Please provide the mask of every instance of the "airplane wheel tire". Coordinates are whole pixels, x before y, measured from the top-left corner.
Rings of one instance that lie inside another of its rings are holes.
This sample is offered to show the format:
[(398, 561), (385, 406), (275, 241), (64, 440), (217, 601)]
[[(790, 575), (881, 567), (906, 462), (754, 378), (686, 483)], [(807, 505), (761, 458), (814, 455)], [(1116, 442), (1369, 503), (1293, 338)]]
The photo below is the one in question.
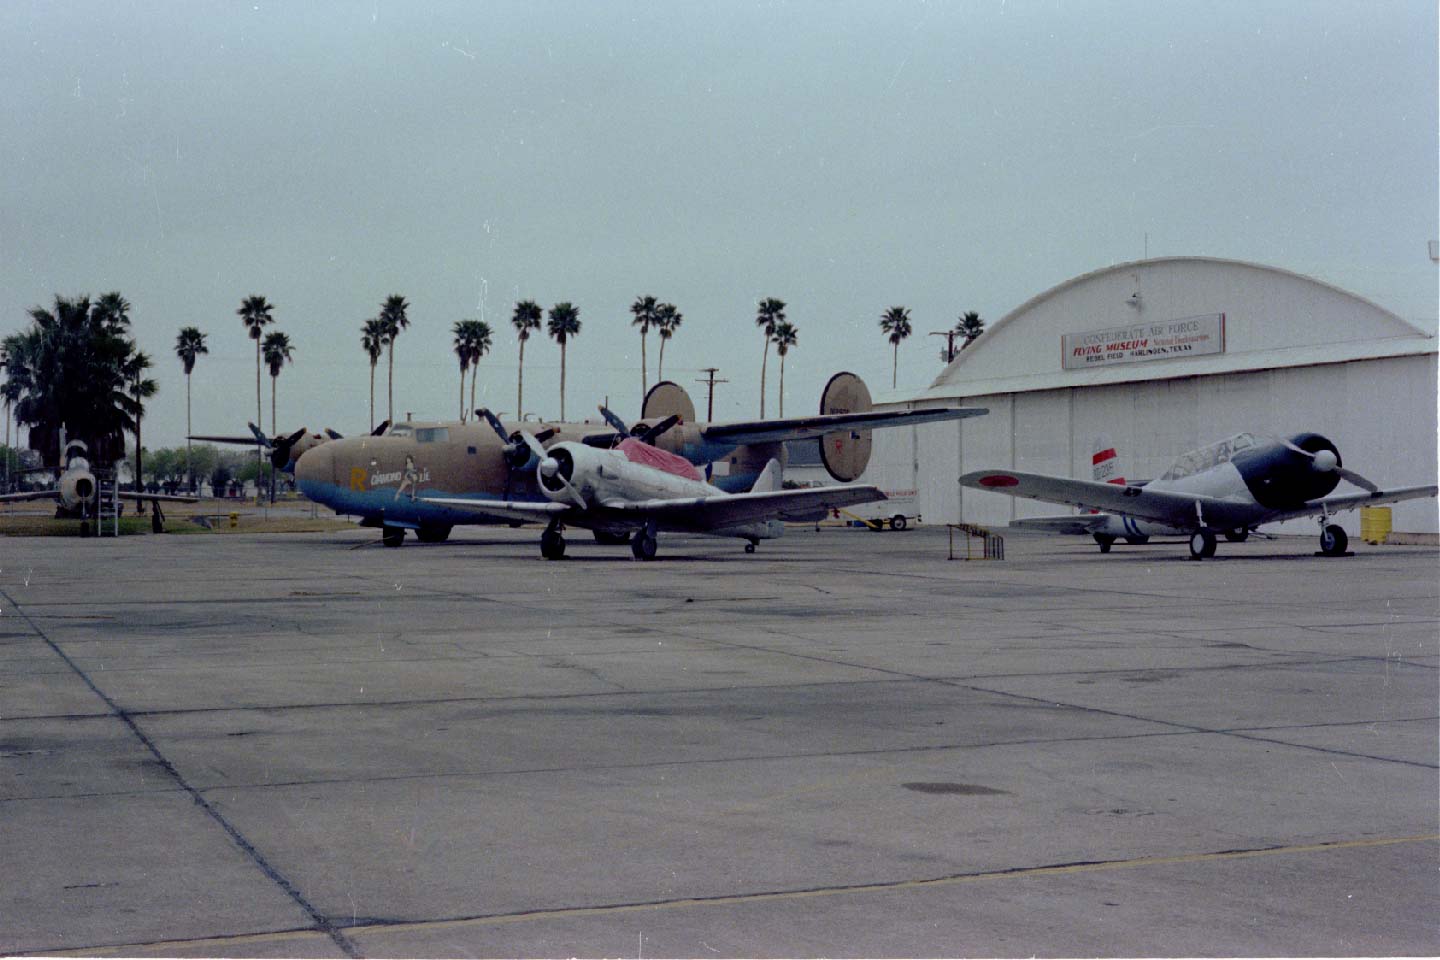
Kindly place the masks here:
[(1216, 539), (1213, 533), (1206, 531), (1198, 531), (1191, 536), (1190, 543), (1190, 552), (1193, 559), (1203, 559), (1213, 557), (1216, 551)]
[(394, 548), (402, 545), (405, 537), (405, 527), (382, 526), (381, 542), (386, 547)]
[(435, 525), (431, 526), (423, 525), (416, 532), (417, 539), (423, 543), (442, 543), (449, 539), (452, 529), (451, 525)]
[(1227, 542), (1238, 543), (1243, 543), (1249, 538), (1249, 529), (1241, 529), (1225, 531), (1224, 536)]
[(658, 545), (656, 538), (647, 534), (642, 531), (635, 534), (631, 541), (632, 553), (636, 559), (644, 561), (653, 560), (657, 553)]
[(1107, 554), (1111, 551), (1115, 538), (1104, 534), (1095, 534), (1094, 538), (1099, 547), (1101, 554)]
[(890, 529), (896, 531), (902, 531), (906, 529), (908, 525), (907, 519), (902, 515), (896, 515), (889, 521)]
[(744, 549), (745, 553), (752, 554), (756, 552), (756, 545), (753, 543), (746, 543)]
[(1320, 540), (1321, 552), (1327, 556), (1341, 556), (1346, 552), (1348, 545), (1348, 536), (1342, 527), (1336, 525), (1328, 525), (1323, 529)]
[(163, 522), (158, 512), (152, 512), (151, 523), (152, 529), (152, 533), (156, 534), (160, 534), (164, 532)]
[(79, 528), (79, 536), (82, 538), (88, 538), (91, 534), (90, 525), (88, 521), (81, 521)]
[(541, 537), (541, 552), (543, 557), (548, 560), (561, 560), (565, 554), (566, 544), (564, 538), (557, 532), (546, 530)]

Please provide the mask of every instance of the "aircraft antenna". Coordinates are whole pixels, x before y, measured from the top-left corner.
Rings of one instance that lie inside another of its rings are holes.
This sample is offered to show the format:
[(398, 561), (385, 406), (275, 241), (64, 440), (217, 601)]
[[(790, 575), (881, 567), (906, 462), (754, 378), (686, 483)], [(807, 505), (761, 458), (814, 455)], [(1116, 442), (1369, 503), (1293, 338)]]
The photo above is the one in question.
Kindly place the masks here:
[(695, 382), (697, 382), (708, 385), (707, 412), (706, 422), (713, 422), (713, 408), (714, 388), (717, 383), (728, 383), (729, 381), (725, 379), (717, 379), (715, 376), (719, 368), (701, 368), (709, 376), (705, 379), (700, 379)]

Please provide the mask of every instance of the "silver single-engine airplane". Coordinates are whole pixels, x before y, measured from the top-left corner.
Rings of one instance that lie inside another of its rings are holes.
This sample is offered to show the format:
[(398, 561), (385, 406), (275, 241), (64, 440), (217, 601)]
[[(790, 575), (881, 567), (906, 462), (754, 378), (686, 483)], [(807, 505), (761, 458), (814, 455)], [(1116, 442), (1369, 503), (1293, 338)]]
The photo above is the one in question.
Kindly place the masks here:
[[(0, 503), (53, 499), (56, 503), (56, 517), (73, 517), (80, 519), (80, 536), (88, 536), (91, 531), (91, 523), (98, 515), (100, 487), (86, 455), (88, 449), (83, 441), (75, 440), (64, 444), (65, 465), (58, 473), (56, 485), (53, 489), (0, 495)], [(196, 503), (198, 498), (178, 495), (153, 494), (136, 491), (123, 491), (117, 495), (122, 499), (151, 503), (154, 507), (152, 514), (152, 529), (158, 533), (163, 531), (164, 518), (160, 506), (161, 502), (178, 503)]]
[(771, 459), (748, 493), (727, 493), (705, 481), (699, 471), (685, 458), (629, 436), (607, 450), (580, 442), (562, 441), (546, 449), (527, 431), (522, 437), (537, 460), (536, 479), (546, 501), (484, 501), (429, 496), (421, 499), (433, 504), (482, 511), (488, 515), (548, 523), (540, 539), (541, 555), (550, 561), (563, 558), (566, 544), (561, 532), (565, 526), (584, 527), (623, 543), (627, 537), (635, 558), (649, 561), (656, 556), (658, 530), (736, 537), (746, 540), (745, 552), (753, 553), (759, 540), (782, 537), (785, 519), (811, 519), (838, 507), (885, 499), (885, 495), (873, 485), (851, 485), (783, 490), (779, 461)]
[[(960, 484), (973, 488), (1107, 512), (1069, 518), (1075, 527), (1091, 533), (1105, 553), (1119, 536), (1138, 543), (1152, 535), (1190, 535), (1190, 555), (1197, 560), (1214, 556), (1219, 532), (1232, 541), (1242, 541), (1258, 525), (1317, 515), (1321, 527), (1320, 552), (1331, 557), (1345, 554), (1349, 540), (1342, 527), (1329, 522), (1333, 514), (1351, 509), (1437, 495), (1436, 484), (1385, 490), (1343, 465), (1337, 446), (1317, 433), (1302, 433), (1286, 439), (1266, 438), (1243, 433), (1180, 457), (1165, 475), (1142, 485), (1088, 481), (1007, 470), (978, 470), (959, 477)], [(1343, 478), (1365, 492), (1329, 496)]]

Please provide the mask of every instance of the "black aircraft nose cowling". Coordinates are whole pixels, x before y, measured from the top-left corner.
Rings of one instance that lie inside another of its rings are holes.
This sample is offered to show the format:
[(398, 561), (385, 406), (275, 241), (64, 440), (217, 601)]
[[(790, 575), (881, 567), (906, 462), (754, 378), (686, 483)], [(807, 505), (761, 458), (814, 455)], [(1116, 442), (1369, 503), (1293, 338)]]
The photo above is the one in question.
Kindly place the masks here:
[(1288, 442), (1300, 450), (1292, 449), (1279, 442), (1271, 442), (1237, 453), (1232, 460), (1256, 502), (1267, 509), (1280, 510), (1295, 509), (1310, 501), (1327, 496), (1336, 488), (1340, 479), (1338, 470), (1319, 470), (1312, 455), (1326, 449), (1334, 454), (1337, 468), (1343, 465), (1337, 447), (1325, 437), (1314, 433), (1304, 433), (1290, 437)]

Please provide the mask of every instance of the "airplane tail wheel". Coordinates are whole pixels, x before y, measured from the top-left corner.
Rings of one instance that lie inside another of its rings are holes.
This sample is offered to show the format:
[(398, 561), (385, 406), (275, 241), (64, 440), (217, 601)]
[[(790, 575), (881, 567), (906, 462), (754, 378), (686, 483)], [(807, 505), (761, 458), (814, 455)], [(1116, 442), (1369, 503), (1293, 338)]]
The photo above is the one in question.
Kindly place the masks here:
[(638, 531), (631, 540), (632, 553), (636, 559), (644, 561), (654, 560), (659, 545), (655, 537), (643, 531)]
[(1216, 539), (1213, 533), (1206, 531), (1198, 531), (1190, 538), (1190, 552), (1193, 559), (1202, 559), (1213, 557), (1216, 551)]
[(1328, 525), (1323, 529), (1320, 540), (1322, 553), (1327, 556), (1340, 556), (1345, 554), (1348, 546), (1348, 535), (1339, 525)]
[(1243, 543), (1249, 538), (1249, 530), (1244, 528), (1225, 531), (1224, 536), (1228, 542), (1237, 543)]
[(1110, 552), (1115, 539), (1113, 536), (1098, 533), (1093, 535), (1095, 540), (1099, 547), (1101, 553), (1105, 554)]
[(756, 544), (753, 542), (749, 542), (745, 544), (744, 549), (745, 553), (752, 554), (756, 552)]
[(405, 537), (405, 528), (392, 526), (383, 526), (381, 539), (384, 546), (394, 548), (402, 545)]
[(541, 535), (541, 552), (543, 557), (548, 560), (560, 560), (564, 556), (566, 545), (563, 536), (557, 531), (547, 530)]
[(897, 514), (889, 521), (890, 529), (896, 531), (902, 531), (906, 529), (908, 524), (906, 517)]

